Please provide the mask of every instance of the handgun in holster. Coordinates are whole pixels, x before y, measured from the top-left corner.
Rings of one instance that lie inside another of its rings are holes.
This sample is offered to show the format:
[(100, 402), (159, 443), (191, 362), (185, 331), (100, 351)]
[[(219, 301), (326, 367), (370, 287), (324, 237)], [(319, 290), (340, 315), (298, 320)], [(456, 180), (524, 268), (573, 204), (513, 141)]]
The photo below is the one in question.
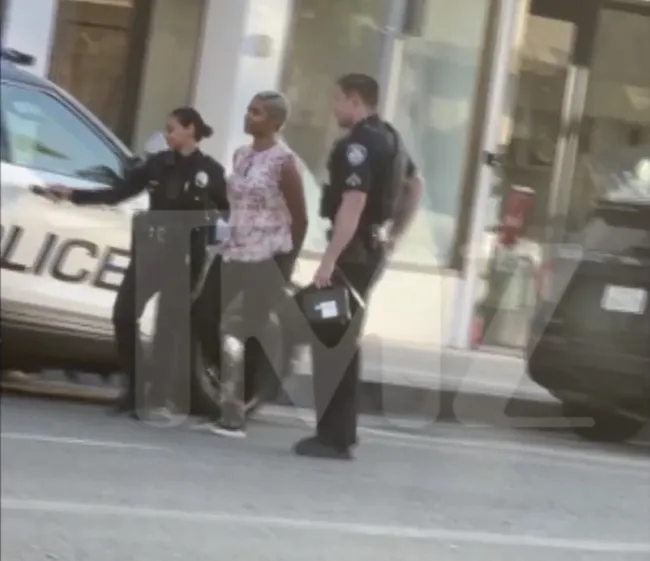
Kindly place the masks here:
[[(386, 243), (388, 230), (385, 225), (371, 225), (368, 227), (363, 227), (358, 229), (349, 243), (343, 251), (339, 259), (342, 262), (355, 262), (366, 263), (372, 261), (372, 259), (383, 247)], [(331, 241), (333, 231), (330, 229), (327, 233), (327, 240)]]

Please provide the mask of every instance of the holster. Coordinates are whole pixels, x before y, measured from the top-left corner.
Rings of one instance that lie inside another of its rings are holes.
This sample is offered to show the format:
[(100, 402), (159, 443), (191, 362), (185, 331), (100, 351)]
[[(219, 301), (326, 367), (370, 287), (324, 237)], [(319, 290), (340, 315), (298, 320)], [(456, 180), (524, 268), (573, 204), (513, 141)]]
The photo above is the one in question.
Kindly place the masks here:
[[(375, 228), (364, 228), (357, 231), (350, 242), (343, 251), (339, 258), (339, 262), (350, 263), (370, 263), (378, 251), (381, 250), (382, 241)], [(331, 228), (326, 235), (329, 242), (331, 239), (332, 231)]]

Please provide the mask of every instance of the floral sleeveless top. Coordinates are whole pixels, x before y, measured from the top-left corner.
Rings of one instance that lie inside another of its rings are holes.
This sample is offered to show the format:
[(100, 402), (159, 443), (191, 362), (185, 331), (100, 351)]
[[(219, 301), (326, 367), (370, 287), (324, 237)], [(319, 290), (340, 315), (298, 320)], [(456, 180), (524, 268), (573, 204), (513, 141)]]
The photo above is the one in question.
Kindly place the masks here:
[(293, 248), (291, 233), (291, 217), (280, 187), (282, 167), (289, 160), (294, 159), (294, 154), (286, 145), (279, 143), (266, 150), (258, 152), (250, 146), (244, 146), (235, 151), (233, 162), (233, 171), (227, 179), (227, 194), (230, 206), (229, 230), (220, 251), (225, 261), (257, 262), (273, 258), (277, 254), (289, 253)]

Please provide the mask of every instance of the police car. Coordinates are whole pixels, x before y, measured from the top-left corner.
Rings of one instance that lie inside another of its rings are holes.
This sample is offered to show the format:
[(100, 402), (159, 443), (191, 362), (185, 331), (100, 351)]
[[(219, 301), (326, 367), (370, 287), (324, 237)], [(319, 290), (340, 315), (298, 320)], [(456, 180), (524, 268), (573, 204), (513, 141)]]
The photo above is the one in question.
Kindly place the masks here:
[(130, 223), (134, 211), (147, 207), (146, 195), (114, 207), (76, 207), (71, 204), (53, 204), (34, 192), (34, 187), (50, 184), (64, 184), (76, 188), (89, 189), (110, 185), (120, 176), (133, 157), (127, 147), (84, 107), (63, 90), (19, 67), (31, 63), (29, 57), (13, 51), (2, 50), (1, 75), (2, 114), (1, 159), (1, 224), (3, 368), (33, 371), (47, 367), (71, 367), (96, 371), (116, 368), (112, 340), (111, 311), (116, 292), (129, 257)]
[(542, 279), (541, 301), (534, 318), (528, 354), (528, 369), (532, 378), (562, 401), (568, 417), (576, 419), (575, 431), (585, 438), (612, 441), (624, 441), (636, 436), (650, 417), (650, 145), (626, 149), (593, 158), (589, 164), (590, 178), (596, 194), (591, 208), (569, 228), (580, 233), (572, 240), (566, 240), (548, 249), (552, 257)]
[[(30, 57), (18, 52), (3, 49), (1, 64), (2, 125), (1, 132), (1, 250), (2, 362), (4, 371), (17, 370), (32, 372), (58, 368), (106, 374), (119, 369), (113, 341), (112, 306), (129, 259), (131, 221), (135, 212), (149, 207), (146, 193), (113, 207), (89, 206), (82, 207), (66, 203), (53, 203), (38, 195), (38, 188), (50, 184), (61, 184), (80, 189), (91, 189), (113, 185), (136, 159), (129, 149), (90, 112), (66, 92), (50, 82), (34, 75), (22, 67), (33, 63)], [(209, 408), (217, 398), (213, 385), (198, 368), (201, 392), (195, 393), (202, 409)], [(151, 337), (155, 323), (155, 300), (146, 308), (142, 323), (143, 331)], [(162, 142), (155, 151), (165, 148)]]

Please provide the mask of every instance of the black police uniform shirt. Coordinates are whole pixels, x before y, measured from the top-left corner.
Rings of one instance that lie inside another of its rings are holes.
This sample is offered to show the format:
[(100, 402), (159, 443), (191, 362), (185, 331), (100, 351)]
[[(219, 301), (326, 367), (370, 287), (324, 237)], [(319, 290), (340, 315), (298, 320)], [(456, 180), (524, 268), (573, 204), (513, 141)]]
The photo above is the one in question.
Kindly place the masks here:
[[(188, 156), (172, 151), (163, 151), (152, 155), (137, 166), (127, 171), (122, 181), (112, 187), (92, 190), (74, 190), (71, 200), (74, 204), (85, 205), (100, 204), (113, 205), (138, 195), (146, 189), (150, 200), (150, 210), (180, 210), (197, 211), (213, 209), (227, 211), (229, 207), (226, 191), (225, 170), (217, 161), (197, 149)], [(190, 235), (191, 258), (191, 273), (193, 280), (197, 279), (206, 255), (206, 246), (214, 236), (215, 225), (213, 229), (193, 228)], [(157, 217), (148, 213), (143, 226), (149, 232), (153, 219), (160, 218), (166, 226), (167, 217), (163, 214)], [(132, 230), (131, 243), (132, 252), (135, 247), (136, 232)], [(169, 241), (165, 236), (165, 244), (164, 248)]]
[[(321, 216), (333, 220), (344, 193), (348, 191), (359, 191), (367, 194), (368, 198), (359, 223), (359, 229), (367, 228), (374, 224), (380, 224), (389, 218), (386, 209), (381, 210), (382, 200), (388, 190), (392, 190), (396, 196), (399, 185), (392, 185), (397, 181), (394, 177), (396, 156), (401, 144), (401, 139), (393, 127), (380, 119), (378, 115), (373, 115), (354, 125), (346, 136), (336, 142), (330, 154), (328, 166), (329, 172), (329, 184), (324, 187)], [(417, 172), (416, 167), (409, 155), (404, 151), (405, 160), (402, 179), (413, 177)]]
[(126, 172), (124, 178), (113, 187), (90, 190), (75, 190), (71, 199), (73, 203), (82, 205), (91, 204), (113, 205), (138, 195), (146, 189), (149, 194), (151, 210), (202, 210), (212, 208), (227, 211), (228, 207), (226, 189), (225, 170), (216, 160), (197, 149), (189, 155), (185, 156), (173, 151), (164, 151), (151, 155), (148, 159)]

